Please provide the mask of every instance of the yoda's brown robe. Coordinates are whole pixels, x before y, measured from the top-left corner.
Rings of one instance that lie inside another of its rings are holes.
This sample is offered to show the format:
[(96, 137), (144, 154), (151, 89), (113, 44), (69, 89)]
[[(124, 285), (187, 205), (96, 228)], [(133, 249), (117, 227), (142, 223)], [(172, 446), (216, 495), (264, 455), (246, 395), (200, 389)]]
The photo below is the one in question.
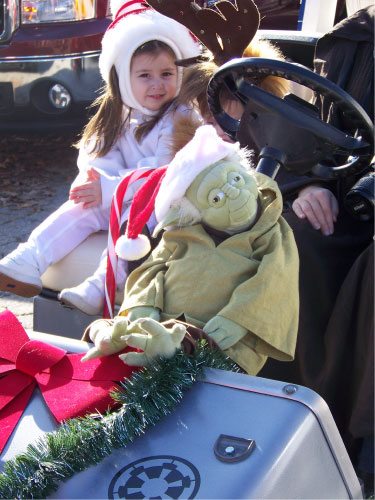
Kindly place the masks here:
[(225, 238), (217, 245), (214, 239), (201, 224), (167, 231), (159, 244), (148, 259), (130, 274), (126, 283), (125, 298), (121, 308), (122, 314), (126, 314), (126, 310), (138, 306), (151, 306), (161, 310), (161, 321), (184, 317), (185, 321), (201, 328), (215, 315), (220, 315), (248, 329), (247, 335), (224, 352), (248, 373), (256, 375), (264, 364), (268, 356), (285, 361), (293, 359), (295, 349), (298, 318), (298, 255), (292, 231), (281, 215), (282, 199), (276, 183), (262, 174), (256, 174), (260, 194), (260, 217), (251, 229)]

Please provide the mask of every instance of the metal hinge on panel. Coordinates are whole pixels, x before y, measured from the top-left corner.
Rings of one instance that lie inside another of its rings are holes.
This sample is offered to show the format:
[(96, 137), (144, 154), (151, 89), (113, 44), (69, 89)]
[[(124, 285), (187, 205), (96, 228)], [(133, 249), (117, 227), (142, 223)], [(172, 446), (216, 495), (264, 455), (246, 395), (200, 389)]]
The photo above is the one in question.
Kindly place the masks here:
[(256, 445), (254, 440), (225, 435), (221, 434), (218, 438), (214, 446), (214, 453), (218, 459), (224, 462), (235, 462), (243, 460), (249, 456), (255, 447)]

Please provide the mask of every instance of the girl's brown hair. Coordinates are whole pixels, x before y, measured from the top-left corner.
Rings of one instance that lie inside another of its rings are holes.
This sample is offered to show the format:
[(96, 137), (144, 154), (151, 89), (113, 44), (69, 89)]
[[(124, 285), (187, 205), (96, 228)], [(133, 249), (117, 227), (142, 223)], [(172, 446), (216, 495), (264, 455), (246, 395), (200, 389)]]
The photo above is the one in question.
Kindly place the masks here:
[[(119, 85), (119, 80), (115, 66), (112, 66), (107, 84), (102, 90), (102, 94), (92, 103), (91, 107), (98, 108), (96, 112), (84, 128), (82, 134), (82, 139), (75, 145), (78, 147), (82, 144), (87, 146), (93, 138), (93, 142), (90, 153), (94, 153), (95, 157), (101, 157), (108, 153), (130, 120), (131, 114), (131, 108), (126, 108), (122, 100)], [(176, 55), (169, 45), (159, 40), (151, 40), (146, 42), (136, 49), (132, 57), (147, 53), (157, 56), (160, 52), (166, 52), (176, 60)], [(135, 132), (135, 138), (139, 142), (148, 134), (164, 115), (174, 100), (174, 99), (163, 105), (159, 112), (144, 123), (138, 126)], [(124, 117), (124, 107), (126, 112)]]
[[(206, 60), (199, 62), (188, 67), (185, 71), (180, 92), (177, 99), (178, 103), (187, 105), (195, 100), (202, 116), (209, 116), (210, 112), (207, 101), (206, 94), (208, 84), (211, 78), (219, 67), (207, 54)], [(266, 40), (253, 40), (245, 50), (242, 57), (262, 57), (281, 60), (285, 60), (281, 51)], [(290, 87), (289, 82), (282, 78), (274, 76), (267, 76), (257, 85), (262, 88), (281, 98), (289, 91)], [(237, 99), (225, 88), (223, 88), (220, 97), (224, 102)]]
[[(204, 59), (189, 66), (185, 70), (180, 92), (176, 100), (179, 105), (187, 105), (196, 104), (203, 119), (206, 120), (212, 116), (207, 101), (207, 89), (209, 81), (219, 67), (213, 60), (208, 51), (203, 54)], [(171, 153), (173, 156), (184, 146), (191, 140), (196, 129), (201, 123), (188, 117), (178, 118), (175, 124), (173, 138), (171, 146)], [(243, 53), (243, 57), (264, 57), (273, 59), (284, 60), (285, 58), (279, 49), (266, 40), (253, 40), (248, 46)], [(282, 78), (274, 76), (268, 76), (257, 83), (258, 86), (268, 91), (281, 98), (288, 92), (290, 88), (289, 82)], [(229, 103), (237, 100), (226, 87), (222, 87), (219, 98), (222, 104)]]

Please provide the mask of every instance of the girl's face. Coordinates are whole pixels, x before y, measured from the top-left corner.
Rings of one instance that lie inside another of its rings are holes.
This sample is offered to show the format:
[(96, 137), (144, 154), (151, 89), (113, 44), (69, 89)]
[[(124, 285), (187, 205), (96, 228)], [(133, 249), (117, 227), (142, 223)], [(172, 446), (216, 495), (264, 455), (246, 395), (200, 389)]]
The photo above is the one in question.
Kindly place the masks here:
[(130, 72), (130, 81), (133, 94), (135, 98), (141, 106), (153, 111), (158, 111), (164, 103), (174, 98), (177, 90), (178, 75), (177, 68), (174, 63), (174, 58), (168, 53), (163, 51), (156, 54), (148, 53), (140, 54), (133, 57)]

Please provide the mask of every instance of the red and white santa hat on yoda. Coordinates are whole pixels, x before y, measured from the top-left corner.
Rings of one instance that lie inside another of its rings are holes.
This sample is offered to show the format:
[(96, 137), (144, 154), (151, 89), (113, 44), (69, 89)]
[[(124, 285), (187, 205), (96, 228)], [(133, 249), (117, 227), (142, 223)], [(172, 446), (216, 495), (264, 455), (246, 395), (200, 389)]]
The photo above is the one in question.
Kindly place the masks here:
[(239, 143), (230, 143), (222, 140), (217, 134), (215, 128), (211, 125), (202, 125), (196, 131), (194, 136), (175, 156), (169, 165), (154, 170), (134, 196), (129, 215), (126, 233), (118, 239), (115, 247), (116, 255), (125, 260), (137, 260), (146, 255), (151, 249), (148, 237), (140, 233), (154, 210), (158, 226), (164, 227), (169, 225), (166, 221), (166, 217), (171, 208), (179, 209), (179, 220), (182, 226), (197, 223), (202, 219), (199, 210), (184, 196), (187, 190), (197, 176), (211, 165), (221, 160), (232, 161), (238, 163), (247, 171), (253, 170), (250, 160), (251, 153), (244, 149), (240, 149)]
[[(117, 72), (122, 100), (129, 107), (140, 110), (143, 114), (152, 115), (156, 113), (141, 106), (135, 98), (130, 85), (130, 67), (132, 56), (137, 48), (151, 40), (158, 40), (164, 42), (172, 49), (176, 56), (176, 60), (197, 56), (200, 52), (199, 43), (186, 27), (176, 21), (157, 12), (144, 1), (136, 0), (111, 0), (111, 10), (114, 19), (103, 36), (102, 43), (102, 50), (99, 60), (99, 67), (103, 80), (108, 83), (110, 70), (114, 64)], [(181, 82), (182, 67), (178, 67), (179, 83), (176, 94), (178, 93)]]

